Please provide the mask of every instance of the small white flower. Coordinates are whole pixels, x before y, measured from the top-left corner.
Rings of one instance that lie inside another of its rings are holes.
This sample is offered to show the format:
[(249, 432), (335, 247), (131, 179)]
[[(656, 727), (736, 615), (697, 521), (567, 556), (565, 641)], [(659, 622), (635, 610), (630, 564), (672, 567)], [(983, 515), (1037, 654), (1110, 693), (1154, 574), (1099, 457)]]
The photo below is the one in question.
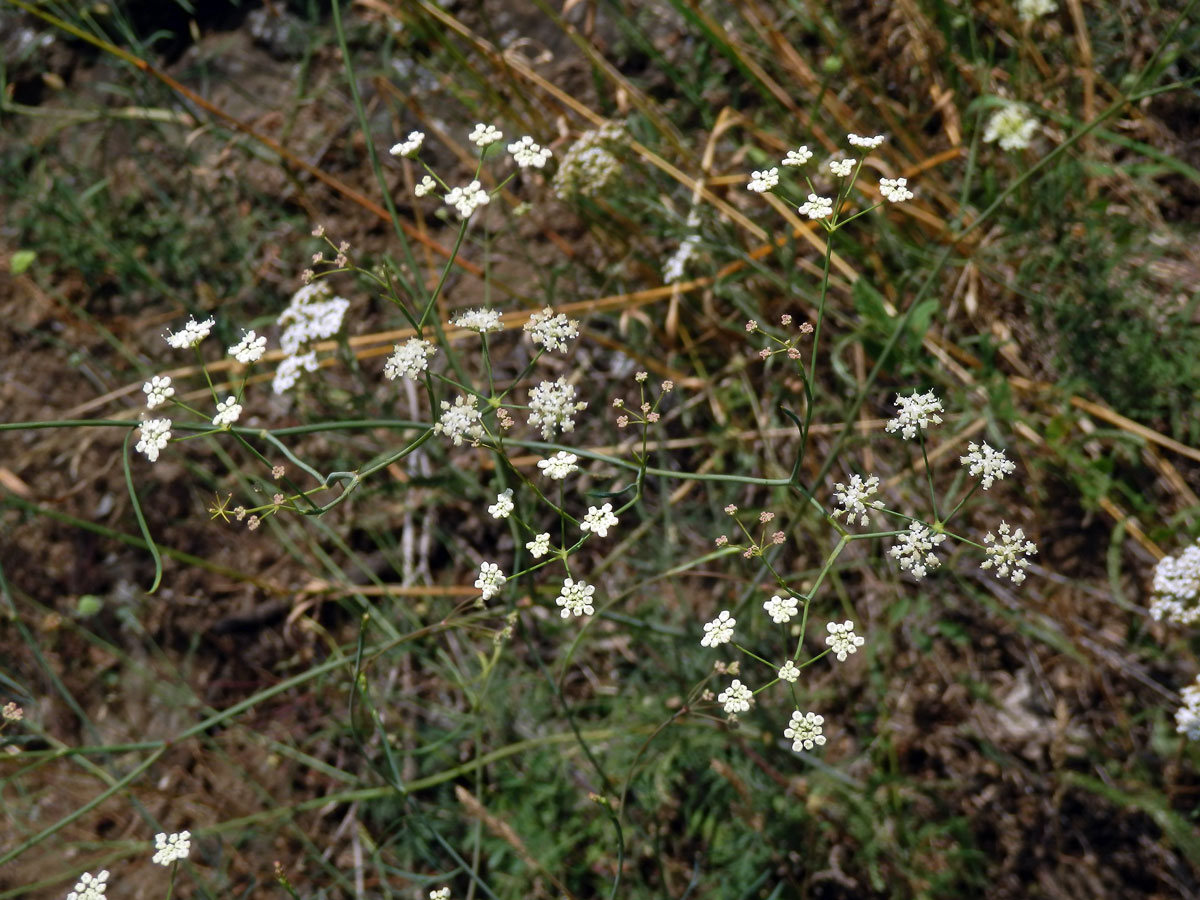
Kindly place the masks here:
[(848, 142), (853, 146), (868, 149), (873, 149), (881, 145), (885, 139), (885, 135), (877, 135), (873, 137), (864, 137), (852, 133), (847, 135)]
[(153, 409), (166, 402), (175, 392), (169, 376), (155, 376), (143, 385), (143, 389), (146, 395), (146, 404), (148, 409)]
[(434, 431), (451, 439), (454, 445), (460, 446), (466, 437), (473, 442), (482, 440), (484, 433), (480, 412), (476, 409), (477, 397), (470, 395), (456, 397), (453, 407), (448, 401), (441, 401), (442, 414), (434, 427)]
[(914, 195), (907, 187), (907, 182), (906, 178), (889, 179), (885, 178), (881, 178), (879, 182), (879, 188), (883, 197), (890, 202), (901, 202), (912, 199)]
[(802, 165), (812, 158), (813, 154), (806, 146), (802, 145), (798, 149), (788, 151), (785, 158), (781, 163), (785, 166), (798, 166)]
[(503, 312), (488, 308), (481, 308), (466, 311), (455, 318), (450, 323), (456, 327), (477, 331), (481, 334), (501, 330), (502, 326), (501, 321)]
[(425, 175), (419, 183), (414, 186), (414, 193), (417, 198), (421, 198), (435, 191), (438, 186), (434, 179), (430, 175)]
[(523, 327), (526, 332), (530, 334), (532, 342), (546, 347), (550, 351), (558, 350), (567, 351), (567, 341), (578, 337), (578, 322), (570, 319), (564, 314), (555, 314), (552, 308), (546, 307), (542, 312), (533, 314)]
[(1008, 577), (1015, 584), (1021, 584), (1026, 578), (1024, 570), (1031, 565), (1026, 557), (1036, 555), (1037, 547), (1032, 541), (1026, 541), (1022, 529), (1018, 528), (1010, 533), (1010, 528), (1003, 520), (997, 531), (1000, 541), (990, 532), (984, 536), (985, 550), (988, 557), (981, 565), (982, 570), (995, 567), (997, 576)]
[(430, 342), (416, 338), (409, 338), (404, 345), (394, 345), (394, 353), (385, 361), (384, 375), (392, 381), (401, 376), (417, 381), (428, 367), (428, 359), (438, 351)]
[(532, 137), (525, 135), (517, 142), (507, 145), (508, 152), (513, 156), (514, 160), (520, 168), (534, 167), (539, 169), (544, 167), (552, 154), (549, 148), (543, 148), (533, 141)]
[(576, 389), (561, 376), (554, 382), (544, 381), (530, 391), (528, 421), (531, 426), (540, 428), (543, 439), (551, 440), (554, 436), (556, 429), (566, 433), (573, 431), (575, 424), (573, 416), (576, 412), (586, 408), (586, 402), (576, 401)]
[(548, 459), (541, 460), (537, 463), (537, 467), (542, 470), (544, 475), (553, 480), (562, 480), (572, 473), (578, 470), (577, 462), (579, 458), (574, 454), (560, 451)]
[(477, 179), (462, 187), (456, 187), (443, 197), (447, 205), (455, 207), (459, 214), (464, 219), (469, 218), (477, 207), (489, 204), (490, 196)]
[(865, 643), (865, 638), (854, 634), (854, 624), (850, 619), (842, 623), (831, 622), (827, 624), (828, 634), (825, 641), (839, 661), (845, 661), (847, 655), (855, 653), (858, 647)]
[(415, 156), (422, 146), (425, 137), (424, 133), (417, 131), (413, 131), (408, 135), (407, 139), (392, 146), (390, 150), (390, 155), (397, 156), (410, 157)]
[(161, 419), (151, 419), (143, 421), (140, 426), (141, 437), (135, 447), (136, 451), (144, 454), (150, 462), (154, 462), (158, 459), (159, 451), (165, 448), (171, 436), (172, 421), (166, 418)]
[(991, 115), (987, 123), (983, 139), (986, 142), (998, 142), (1000, 147), (1005, 150), (1028, 149), (1037, 127), (1037, 122), (1024, 106), (1018, 103), (1008, 102)]
[(796, 682), (801, 671), (794, 665), (793, 661), (789, 660), (778, 670), (778, 677), (782, 680), (791, 683)]
[(774, 595), (763, 604), (765, 610), (775, 623), (784, 624), (790, 621), (798, 612), (798, 602), (795, 597)]
[(943, 419), (937, 414), (944, 411), (941, 402), (931, 390), (923, 394), (915, 393), (906, 397), (897, 394), (895, 401), (901, 412), (896, 418), (889, 420), (885, 427), (888, 433), (895, 433), (898, 429), (904, 439), (913, 439), (919, 430), (925, 430), (930, 423), (941, 424)]
[(1017, 0), (1016, 4), (1019, 19), (1023, 22), (1031, 22), (1054, 12), (1057, 8), (1057, 4), (1052, 0)]
[(856, 160), (850, 158), (845, 159), (831, 161), (829, 165), (830, 170), (835, 176), (844, 178), (848, 176), (853, 172)]
[(540, 558), (548, 553), (550, 548), (550, 537), (549, 533), (543, 533), (536, 536), (534, 540), (526, 543), (525, 546), (526, 550), (536, 559)]
[(612, 507), (610, 503), (605, 503), (601, 508), (591, 506), (580, 525), (580, 529), (585, 532), (591, 532), (602, 538), (607, 536), (608, 528), (618, 525), (618, 517), (612, 513)]
[(500, 570), (498, 564), (485, 562), (481, 566), (479, 575), (473, 586), (482, 592), (482, 599), (486, 601), (499, 592), (507, 580)]
[(345, 298), (333, 296), (327, 281), (305, 284), (293, 294), (288, 306), (278, 318), (278, 323), (283, 329), (279, 339), (280, 347), (286, 356), (299, 356), (313, 350), (313, 342), (331, 337), (341, 329), (345, 315), (351, 304)]
[(1178, 556), (1165, 556), (1156, 564), (1153, 581), (1153, 591), (1155, 595), (1150, 608), (1151, 616), (1156, 620), (1163, 620), (1184, 625), (1191, 625), (1200, 620), (1200, 607), (1196, 602), (1200, 597), (1200, 541), (1183, 550)]
[(236, 422), (241, 414), (243, 407), (237, 403), (235, 398), (231, 396), (217, 403), (217, 412), (212, 421), (213, 426), (221, 428), (227, 428)]
[(315, 351), (309, 351), (304, 353), (285, 357), (278, 366), (272, 382), (273, 391), (277, 394), (281, 394), (288, 390), (296, 384), (302, 371), (314, 372), (319, 368)]
[(469, 140), (475, 143), (482, 148), (499, 141), (503, 138), (503, 134), (499, 131), (492, 124), (477, 123), (469, 136)]
[(583, 581), (575, 582), (570, 578), (566, 578), (556, 602), (558, 606), (563, 607), (561, 615), (564, 619), (572, 615), (576, 616), (591, 615), (595, 613), (591, 600), (596, 588)]
[(79, 882), (75, 885), (74, 890), (67, 894), (66, 900), (105, 900), (105, 894), (109, 874), (108, 870), (103, 870), (95, 876), (85, 872), (80, 878)]
[(211, 317), (203, 322), (197, 322), (189, 316), (189, 320), (180, 331), (166, 335), (165, 339), (172, 348), (181, 349), (196, 345), (208, 336), (216, 321)]
[(969, 466), (969, 475), (974, 476), (981, 476), (981, 487), (986, 491), (996, 479), (1003, 480), (1006, 475), (1012, 473), (1015, 469), (1015, 464), (1006, 458), (1004, 451), (991, 448), (986, 442), (981, 445), (973, 442), (968, 445), (969, 455), (960, 457), (960, 463), (965, 466)]
[(843, 508), (834, 511), (831, 516), (835, 519), (842, 515), (847, 515), (848, 521), (852, 521), (857, 514), (859, 521), (860, 526), (867, 526), (869, 522), (867, 507), (878, 509), (883, 508), (883, 503), (877, 500), (868, 502), (870, 497), (877, 493), (879, 484), (879, 476), (872, 475), (864, 482), (860, 475), (851, 475), (849, 487), (841, 483), (835, 484), (835, 500)]
[(761, 193), (766, 192), (777, 185), (779, 180), (778, 172), (778, 168), (770, 168), (772, 169), (761, 171), (753, 171), (751, 180), (747, 186), (748, 190)]
[(1183, 704), (1176, 713), (1177, 733), (1184, 734), (1188, 740), (1200, 740), (1200, 677), (1196, 682), (1182, 689)]
[(823, 745), (827, 742), (823, 734), (823, 717), (812, 712), (802, 713), (798, 709), (793, 712), (788, 726), (783, 733), (786, 738), (793, 739), (792, 750), (796, 752), (813, 749), (814, 745)]
[(739, 713), (748, 711), (754, 703), (754, 699), (752, 691), (738, 679), (733, 679), (729, 687), (717, 697), (718, 702), (722, 703), (724, 711), (727, 715), (735, 715)]
[(806, 203), (798, 207), (798, 211), (801, 215), (805, 215), (812, 220), (817, 220), (827, 218), (831, 216), (833, 211), (833, 204), (831, 199), (823, 197), (810, 193)]
[(160, 833), (155, 836), (155, 845), (156, 851), (152, 858), (152, 863), (168, 867), (174, 861), (188, 858), (190, 851), (190, 831), (184, 831), (179, 833), (170, 834)]
[(909, 531), (900, 535), (897, 539), (898, 543), (887, 552), (896, 559), (901, 569), (910, 571), (915, 578), (919, 579), (924, 577), (928, 569), (937, 568), (941, 563), (931, 551), (946, 539), (946, 535), (942, 533), (931, 533), (929, 527), (915, 520), (910, 523)]
[(267, 340), (265, 336), (257, 336), (254, 330), (244, 332), (242, 341), (232, 347), (228, 348), (228, 352), (240, 363), (247, 364), (255, 362), (261, 358), (264, 354)]
[(727, 610), (723, 610), (717, 618), (704, 625), (704, 635), (701, 640), (701, 646), (708, 647), (714, 647), (729, 642), (732, 638), (736, 619), (732, 618)]
[(449, 887), (443, 887), (432, 891), (431, 890), (428, 896), (428, 900), (450, 900), (451, 892)]
[(682, 280), (686, 272), (686, 267), (694, 255), (700, 243), (699, 235), (691, 234), (682, 240), (676, 252), (669, 257), (663, 265), (663, 280), (666, 285)]
[(496, 503), (488, 508), (488, 512), (493, 518), (500, 519), (508, 518), (515, 508), (515, 505), (512, 499), (513, 491), (511, 488), (497, 495)]

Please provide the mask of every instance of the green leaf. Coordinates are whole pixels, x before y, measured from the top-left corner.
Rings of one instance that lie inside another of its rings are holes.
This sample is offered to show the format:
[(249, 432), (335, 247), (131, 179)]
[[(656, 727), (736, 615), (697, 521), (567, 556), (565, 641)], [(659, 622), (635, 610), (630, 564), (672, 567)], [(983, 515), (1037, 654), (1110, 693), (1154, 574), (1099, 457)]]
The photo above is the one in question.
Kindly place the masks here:
[(20, 250), (12, 254), (10, 261), (10, 272), (14, 275), (21, 275), (32, 265), (36, 258), (36, 253), (31, 250)]

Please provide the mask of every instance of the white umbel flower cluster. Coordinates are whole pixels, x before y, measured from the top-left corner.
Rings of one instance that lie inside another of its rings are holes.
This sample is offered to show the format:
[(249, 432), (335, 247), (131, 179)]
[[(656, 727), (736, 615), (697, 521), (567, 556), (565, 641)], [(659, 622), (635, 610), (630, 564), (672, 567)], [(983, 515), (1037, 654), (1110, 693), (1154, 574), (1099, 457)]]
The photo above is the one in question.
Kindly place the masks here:
[(385, 377), (392, 381), (402, 376), (414, 381), (419, 380), (428, 367), (428, 361), (438, 349), (428, 341), (413, 337), (408, 339), (404, 344), (396, 344), (392, 355), (386, 360), (384, 370)]
[(832, 160), (829, 164), (830, 171), (836, 176), (840, 178), (844, 178), (849, 176), (853, 172), (856, 161), (852, 158)]
[(166, 341), (172, 348), (183, 349), (197, 345), (208, 335), (216, 321), (211, 317), (203, 322), (196, 322), (192, 316), (181, 330), (164, 336)]
[(733, 679), (729, 687), (717, 697), (718, 702), (722, 703), (724, 712), (728, 715), (735, 715), (739, 713), (749, 711), (754, 702), (753, 692), (747, 686), (742, 684), (739, 679)]
[(417, 131), (410, 131), (407, 138), (404, 138), (399, 144), (392, 144), (390, 152), (391, 156), (416, 156), (425, 142), (425, 132)]
[(895, 402), (901, 411), (897, 417), (888, 421), (884, 429), (889, 433), (900, 431), (904, 439), (913, 439), (919, 431), (924, 431), (931, 424), (942, 424), (942, 418), (937, 414), (944, 411), (941, 402), (932, 391), (924, 393), (915, 393), (906, 397), (896, 394)]
[(537, 466), (547, 477), (553, 480), (561, 480), (578, 470), (577, 462), (579, 458), (574, 454), (563, 451), (559, 451), (547, 459), (538, 461)]
[(1037, 121), (1022, 104), (1009, 102), (997, 110), (989, 119), (984, 132), (983, 140), (988, 143), (997, 142), (1003, 150), (1015, 150), (1028, 148), (1037, 129)]
[(881, 145), (886, 139), (884, 135), (878, 135), (871, 137), (860, 136), (851, 132), (847, 137), (848, 142), (853, 146), (865, 149), (874, 149)]
[(266, 336), (257, 336), (254, 330), (244, 332), (243, 339), (233, 347), (228, 348), (228, 352), (240, 363), (249, 364), (258, 361), (265, 353), (266, 341)]
[(907, 187), (907, 179), (902, 177), (896, 179), (880, 178), (879, 187), (881, 195), (887, 200), (894, 203), (913, 199), (914, 195)]
[(283, 328), (280, 338), (280, 346), (286, 356), (277, 369), (273, 384), (274, 393), (281, 394), (295, 385), (301, 371), (316, 371), (317, 363), (314, 346), (315, 342), (333, 337), (341, 328), (350, 301), (337, 296), (331, 296), (331, 291), (326, 282), (315, 282), (303, 286), (294, 293), (288, 306), (280, 316), (277, 323)]
[(686, 272), (687, 266), (695, 254), (700, 244), (700, 237), (696, 234), (690, 234), (682, 240), (676, 251), (664, 262), (662, 271), (664, 284), (671, 284), (682, 280)]
[(499, 141), (503, 138), (503, 133), (498, 130), (494, 125), (481, 123), (477, 123), (469, 136), (469, 140), (478, 146), (483, 148)]
[(798, 166), (802, 165), (812, 158), (813, 154), (806, 145), (802, 145), (797, 149), (788, 151), (782, 163), (785, 166)]
[(575, 428), (574, 413), (586, 408), (588, 403), (576, 400), (576, 389), (561, 376), (554, 382), (544, 381), (531, 390), (529, 400), (529, 425), (540, 428), (543, 439), (550, 440), (554, 437), (557, 429), (566, 434)]
[(833, 201), (829, 199), (810, 192), (805, 203), (798, 207), (799, 214), (805, 215), (812, 220), (818, 220), (830, 217), (833, 212)]
[(155, 847), (156, 851), (152, 858), (152, 863), (164, 866), (168, 866), (177, 860), (186, 859), (190, 852), (190, 832), (185, 830), (181, 832), (172, 834), (160, 833), (155, 836)]
[(408, 137), (404, 141), (397, 143), (390, 148), (390, 154), (394, 156), (407, 157), (413, 157), (418, 153), (423, 143), (425, 136), (424, 132), (414, 131), (409, 133)]
[(1019, 21), (1028, 23), (1052, 13), (1057, 10), (1057, 3), (1053, 0), (1017, 0), (1016, 4)]
[(1181, 552), (1178, 556), (1166, 556), (1156, 564), (1153, 582), (1153, 591), (1155, 595), (1150, 607), (1151, 616), (1155, 619), (1185, 625), (1192, 625), (1200, 620), (1200, 605), (1196, 604), (1200, 597), (1200, 541)]
[(760, 193), (767, 192), (777, 185), (779, 180), (778, 168), (773, 168), (763, 171), (753, 171), (751, 179), (747, 186), (747, 190)]
[(444, 887), (429, 891), (428, 900), (450, 900), (451, 892), (449, 887)]
[(302, 372), (316, 372), (319, 367), (315, 351), (309, 351), (301, 354), (285, 357), (278, 366), (273, 379), (272, 386), (275, 393), (284, 393), (296, 384)]
[(500, 330), (502, 327), (501, 320), (503, 313), (497, 310), (488, 308), (481, 308), (466, 311), (460, 314), (450, 321), (453, 326), (470, 330), (476, 331), (482, 334)]
[(217, 411), (212, 420), (213, 427), (226, 429), (233, 425), (240, 417), (243, 407), (237, 402), (235, 397), (231, 396), (217, 403)]
[(530, 336), (533, 343), (544, 346), (548, 351), (560, 350), (566, 352), (567, 342), (578, 336), (578, 321), (569, 319), (565, 314), (556, 314), (552, 308), (546, 307), (542, 312), (533, 314), (523, 327)]
[(68, 893), (66, 900), (105, 900), (105, 895), (109, 873), (106, 869), (94, 876), (85, 872), (72, 891)]
[(718, 617), (704, 625), (704, 635), (701, 640), (701, 646), (708, 647), (714, 647), (728, 642), (732, 639), (734, 628), (736, 624), (736, 619), (732, 618), (728, 610), (722, 610)]
[(490, 201), (490, 196), (478, 180), (473, 180), (465, 186), (453, 188), (444, 198), (445, 204), (455, 208), (462, 219), (469, 219), (475, 210), (480, 206), (487, 205)]
[(591, 532), (602, 538), (607, 536), (608, 529), (617, 525), (619, 521), (617, 516), (612, 511), (611, 503), (606, 503), (601, 507), (590, 506), (580, 525), (580, 529), (585, 532)]
[(800, 672), (799, 668), (797, 668), (792, 660), (787, 660), (779, 669), (777, 673), (778, 678), (789, 683), (795, 683), (798, 679)]
[(614, 151), (627, 143), (628, 137), (622, 125), (618, 123), (608, 123), (598, 129), (585, 132), (566, 152), (553, 179), (555, 192), (559, 199), (566, 199), (574, 195), (592, 197), (602, 192), (621, 171), (622, 166)]
[(871, 475), (865, 482), (859, 474), (851, 475), (849, 486), (839, 483), (835, 484), (835, 500), (843, 508), (835, 510), (831, 515), (835, 519), (845, 514), (850, 522), (858, 515), (860, 526), (866, 526), (870, 523), (867, 508), (882, 509), (884, 505), (880, 500), (871, 501), (870, 498), (878, 492), (879, 476)]
[(775, 595), (763, 604), (764, 609), (776, 624), (786, 624), (798, 614), (798, 602), (795, 597)]
[(496, 501), (494, 505), (488, 507), (488, 514), (494, 518), (499, 519), (508, 518), (515, 509), (515, 505), (512, 497), (514, 491), (510, 488), (497, 495)]
[(525, 546), (526, 550), (537, 560), (548, 553), (550, 548), (550, 537), (549, 533), (543, 533), (536, 536), (534, 540), (526, 543)]
[(960, 457), (960, 463), (965, 466), (969, 466), (969, 474), (973, 477), (981, 477), (981, 487), (986, 491), (996, 479), (1003, 480), (1005, 476), (1015, 471), (1015, 464), (1006, 458), (1004, 451), (991, 448), (987, 443), (979, 444), (972, 442), (968, 445), (968, 455)]
[(1200, 676), (1197, 681), (1182, 690), (1183, 705), (1177, 711), (1175, 716), (1178, 733), (1185, 735), (1191, 741), (1200, 740)]
[(486, 601), (499, 592), (507, 580), (500, 570), (498, 564), (484, 561), (481, 565), (479, 575), (473, 586), (482, 592), (482, 599)]
[(592, 604), (592, 597), (595, 591), (595, 587), (583, 581), (574, 582), (572, 578), (567, 578), (564, 583), (556, 602), (562, 608), (561, 617), (566, 618), (573, 615), (577, 617), (594, 614), (594, 608)]
[(460, 446), (465, 438), (473, 443), (482, 440), (484, 432), (480, 413), (476, 407), (477, 397), (470, 395), (466, 397), (457, 396), (453, 405), (446, 401), (441, 401), (442, 414), (439, 420), (434, 426), (435, 433), (442, 434), (451, 440), (454, 445)]
[(999, 540), (990, 532), (984, 536), (985, 550), (988, 557), (980, 566), (984, 569), (995, 568), (997, 576), (1007, 577), (1015, 584), (1021, 584), (1026, 578), (1024, 570), (1029, 567), (1030, 563), (1027, 557), (1037, 554), (1037, 546), (1032, 542), (1026, 540), (1021, 527), (1011, 532), (1008, 525), (1003, 521), (997, 529)]
[(507, 148), (519, 168), (543, 168), (552, 155), (551, 150), (536, 144), (531, 136), (526, 135), (516, 142), (509, 144)]
[(896, 545), (887, 552), (897, 560), (901, 569), (910, 571), (914, 578), (923, 578), (929, 569), (937, 568), (941, 563), (932, 551), (947, 538), (943, 533), (931, 533), (929, 527), (917, 521), (911, 521), (908, 532), (898, 536)]
[(844, 662), (849, 654), (855, 653), (865, 642), (864, 638), (855, 634), (853, 621), (847, 620), (841, 623), (831, 622), (827, 624), (828, 635), (826, 637), (825, 642), (831, 649), (838, 661)]
[(157, 461), (160, 451), (166, 447), (171, 435), (172, 420), (165, 418), (144, 420), (140, 426), (140, 439), (135, 446), (137, 452), (143, 453), (151, 463)]
[(782, 734), (793, 741), (792, 748), (793, 752), (800, 752), (804, 750), (811, 750), (816, 746), (824, 745), (827, 741), (823, 734), (823, 717), (812, 712), (803, 713), (797, 709), (792, 714), (788, 726)]
[(143, 390), (146, 395), (146, 405), (148, 409), (153, 409), (164, 403), (176, 393), (172, 383), (172, 379), (168, 376), (153, 376), (151, 380), (143, 385)]
[(426, 175), (422, 177), (421, 181), (414, 186), (414, 193), (417, 198), (422, 198), (434, 192), (438, 186), (431, 176)]

